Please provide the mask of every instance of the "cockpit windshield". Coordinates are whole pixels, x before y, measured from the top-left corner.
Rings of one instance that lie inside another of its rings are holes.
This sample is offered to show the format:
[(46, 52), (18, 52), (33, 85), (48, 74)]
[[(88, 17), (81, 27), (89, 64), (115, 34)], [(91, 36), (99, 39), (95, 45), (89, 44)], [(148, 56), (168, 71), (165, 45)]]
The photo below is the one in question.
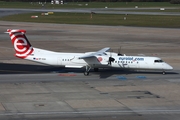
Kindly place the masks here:
[(165, 61), (158, 59), (160, 60), (154, 60), (155, 63), (161, 63)]

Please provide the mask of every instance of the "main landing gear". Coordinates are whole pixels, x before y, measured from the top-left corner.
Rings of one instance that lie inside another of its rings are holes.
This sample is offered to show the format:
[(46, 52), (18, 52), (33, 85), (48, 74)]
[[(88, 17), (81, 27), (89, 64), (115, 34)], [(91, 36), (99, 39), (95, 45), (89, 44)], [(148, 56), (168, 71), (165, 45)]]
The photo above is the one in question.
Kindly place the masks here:
[[(91, 68), (90, 66), (86, 66), (86, 71), (85, 69), (84, 75), (87, 76), (89, 75), (89, 72)], [(97, 72), (99, 71), (99, 68), (94, 68), (94, 71)]]
[(91, 68), (91, 66), (86, 66), (86, 71), (85, 69), (84, 75), (87, 76), (89, 75), (89, 72)]

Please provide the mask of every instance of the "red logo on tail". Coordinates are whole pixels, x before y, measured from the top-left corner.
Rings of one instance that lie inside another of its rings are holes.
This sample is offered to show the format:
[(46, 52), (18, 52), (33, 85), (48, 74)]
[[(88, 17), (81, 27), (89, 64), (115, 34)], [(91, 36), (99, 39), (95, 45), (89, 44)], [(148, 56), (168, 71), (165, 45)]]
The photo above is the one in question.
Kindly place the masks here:
[(25, 32), (27, 31), (23, 30), (10, 30), (8, 29), (7, 31), (9, 34), (12, 41), (12, 43), (14, 46), (14, 48), (16, 52), (15, 56), (19, 57), (20, 58), (25, 58), (29, 55), (34, 51), (31, 45), (25, 35)]

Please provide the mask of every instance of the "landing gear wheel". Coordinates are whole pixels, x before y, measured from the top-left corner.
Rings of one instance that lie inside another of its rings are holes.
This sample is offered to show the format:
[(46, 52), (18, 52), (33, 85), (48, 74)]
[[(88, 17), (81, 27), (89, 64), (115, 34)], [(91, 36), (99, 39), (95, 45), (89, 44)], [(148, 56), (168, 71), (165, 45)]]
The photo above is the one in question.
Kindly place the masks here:
[(164, 75), (167, 73), (164, 71), (161, 73)]
[(86, 76), (90, 75), (88, 74), (90, 73), (85, 71), (84, 74)]

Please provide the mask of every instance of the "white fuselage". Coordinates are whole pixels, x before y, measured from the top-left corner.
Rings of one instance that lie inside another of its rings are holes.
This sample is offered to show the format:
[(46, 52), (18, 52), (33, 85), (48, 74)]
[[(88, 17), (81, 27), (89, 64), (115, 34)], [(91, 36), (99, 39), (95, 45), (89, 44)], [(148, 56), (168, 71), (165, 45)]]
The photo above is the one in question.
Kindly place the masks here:
[[(161, 60), (160, 58), (156, 57), (137, 56), (118, 56), (117, 53), (104, 52), (108, 55), (106, 56), (99, 56), (86, 59), (79, 59), (79, 57), (86, 54), (92, 53), (94, 52), (82, 53), (68, 53), (54, 52), (36, 48), (34, 48), (34, 52), (25, 59), (45, 64), (56, 66), (62, 66), (74, 68), (81, 68), (87, 66), (91, 66), (91, 68), (99, 68), (112, 67), (126, 69), (144, 69), (163, 70), (169, 70), (173, 69), (171, 66)], [(109, 64), (108, 63), (109, 56), (112, 56), (115, 60)]]

